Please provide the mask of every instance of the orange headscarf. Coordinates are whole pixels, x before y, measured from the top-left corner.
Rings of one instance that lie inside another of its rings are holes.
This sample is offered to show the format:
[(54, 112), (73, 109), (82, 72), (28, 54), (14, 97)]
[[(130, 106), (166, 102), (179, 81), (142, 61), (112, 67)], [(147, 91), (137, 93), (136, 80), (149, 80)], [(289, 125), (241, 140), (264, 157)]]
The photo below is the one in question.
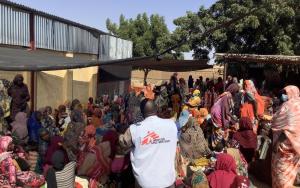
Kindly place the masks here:
[(202, 125), (204, 121), (208, 114), (208, 110), (205, 108), (201, 108), (198, 110), (196, 109), (192, 109), (191, 112), (192, 115), (196, 120), (199, 125)]
[(90, 148), (94, 146), (95, 146), (96, 142), (95, 136), (96, 134), (96, 128), (92, 125), (88, 125), (90, 126), (85, 127), (84, 137), (88, 140), (88, 144)]
[(244, 84), (245, 90), (246, 92), (251, 93), (254, 97), (257, 103), (257, 114), (259, 115), (263, 115), (264, 113), (265, 103), (263, 99), (258, 93), (256, 89), (252, 80), (245, 80)]

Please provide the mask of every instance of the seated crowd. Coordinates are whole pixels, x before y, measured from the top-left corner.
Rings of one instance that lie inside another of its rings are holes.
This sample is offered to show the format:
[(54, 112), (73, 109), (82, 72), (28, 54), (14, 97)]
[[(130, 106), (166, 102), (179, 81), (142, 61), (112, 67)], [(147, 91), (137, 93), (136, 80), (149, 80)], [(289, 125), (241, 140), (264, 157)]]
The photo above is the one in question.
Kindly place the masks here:
[(208, 79), (204, 82), (201, 76), (195, 83), (191, 75), (187, 84), (183, 78), (177, 79), (177, 74), (173, 74), (169, 82), (154, 88), (154, 98), (149, 100), (143, 92), (131, 92), (123, 96), (117, 95), (112, 98), (106, 94), (97, 99), (89, 98), (86, 104), (76, 99), (59, 106), (54, 110), (49, 105), (29, 114), (27, 103), (30, 99), (29, 93), (21, 75), (17, 75), (13, 83), (0, 79), (0, 124), (1, 128), (0, 145), (0, 187), (9, 188), (22, 187), (75, 188), (120, 187), (131, 187), (160, 188), (164, 187), (223, 188), (244, 188), (254, 186), (249, 179), (249, 173), (257, 174), (258, 169), (263, 169), (264, 173), (261, 177), (269, 177), (274, 188), (290, 187), (296, 184), (300, 161), (300, 133), (297, 129), (300, 124), (300, 106), (299, 89), (295, 86), (288, 86), (275, 94), (261, 97), (260, 91), (256, 89), (253, 81), (247, 80), (238, 83), (237, 78), (229, 78), (225, 84), (220, 77), (216, 83)]

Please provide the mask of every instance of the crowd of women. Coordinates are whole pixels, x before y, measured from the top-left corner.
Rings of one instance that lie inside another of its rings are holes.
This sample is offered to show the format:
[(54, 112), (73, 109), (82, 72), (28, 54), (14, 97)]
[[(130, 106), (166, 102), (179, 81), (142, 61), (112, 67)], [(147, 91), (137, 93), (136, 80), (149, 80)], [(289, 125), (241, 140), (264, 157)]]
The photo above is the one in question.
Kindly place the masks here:
[[(187, 83), (183, 78), (178, 79), (176, 72), (167, 83), (156, 87), (153, 91), (155, 95), (154, 99), (159, 117), (173, 119), (177, 126), (178, 132), (178, 143), (176, 155), (174, 161), (176, 168), (176, 187), (244, 188), (254, 186), (249, 179), (249, 173), (253, 167), (258, 169), (256, 162), (262, 162), (273, 166), (269, 172), (265, 168), (263, 173), (269, 174), (272, 178), (272, 187), (277, 188), (291, 187), (297, 183), (297, 176), (300, 164), (300, 112), (300, 97), (299, 89), (295, 86), (287, 86), (280, 91), (266, 96), (261, 96), (253, 81), (249, 80), (240, 81), (236, 78), (229, 77), (225, 82), (220, 77), (217, 82), (200, 77), (196, 81), (190, 76)], [(138, 93), (132, 92), (127, 95), (111, 97), (104, 95), (96, 99), (90, 98), (86, 104), (76, 99), (59, 106), (54, 110), (49, 106), (30, 113), (25, 105), (30, 99), (27, 87), (23, 82), (23, 78), (19, 74), (12, 83), (0, 80), (0, 122), (1, 126), (0, 147), (0, 187), (48, 187), (52, 188), (73, 187), (134, 187), (134, 177), (131, 169), (129, 152), (124, 150), (118, 142), (119, 135), (124, 133), (131, 124), (135, 124), (143, 120), (140, 104), (145, 97), (143, 92)]]

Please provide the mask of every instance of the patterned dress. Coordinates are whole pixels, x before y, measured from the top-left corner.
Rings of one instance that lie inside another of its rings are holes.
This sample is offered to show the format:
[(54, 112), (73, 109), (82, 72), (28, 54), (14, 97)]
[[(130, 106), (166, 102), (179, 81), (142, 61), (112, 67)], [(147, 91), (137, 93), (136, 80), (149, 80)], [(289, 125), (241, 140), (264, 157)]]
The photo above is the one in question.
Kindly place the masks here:
[(299, 89), (295, 86), (288, 86), (284, 89), (286, 92), (288, 97), (288, 101), (283, 104), (274, 116), (272, 126), (273, 134), (273, 138), (274, 148), (272, 158), (272, 188), (284, 188), (293, 187), (294, 182), (296, 178), (297, 173), (300, 167), (300, 108), (300, 104)]

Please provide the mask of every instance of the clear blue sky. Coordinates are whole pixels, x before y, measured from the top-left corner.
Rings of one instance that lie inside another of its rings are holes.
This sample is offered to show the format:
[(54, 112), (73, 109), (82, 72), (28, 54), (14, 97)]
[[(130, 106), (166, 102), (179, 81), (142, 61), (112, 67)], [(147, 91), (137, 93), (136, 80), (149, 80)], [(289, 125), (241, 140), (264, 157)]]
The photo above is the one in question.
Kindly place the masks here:
[(145, 12), (149, 14), (153, 14), (156, 13), (160, 15), (165, 17), (166, 22), (168, 26), (171, 31), (175, 28), (172, 21), (176, 18), (185, 15), (186, 11), (197, 11), (201, 5), (208, 7), (217, 0), (10, 0), (17, 3), (18, 3), (49, 13), (84, 24), (101, 30), (106, 31), (106, 27), (105, 22), (108, 17), (115, 22), (118, 22), (120, 14), (124, 14), (126, 18), (134, 17), (139, 13)]

